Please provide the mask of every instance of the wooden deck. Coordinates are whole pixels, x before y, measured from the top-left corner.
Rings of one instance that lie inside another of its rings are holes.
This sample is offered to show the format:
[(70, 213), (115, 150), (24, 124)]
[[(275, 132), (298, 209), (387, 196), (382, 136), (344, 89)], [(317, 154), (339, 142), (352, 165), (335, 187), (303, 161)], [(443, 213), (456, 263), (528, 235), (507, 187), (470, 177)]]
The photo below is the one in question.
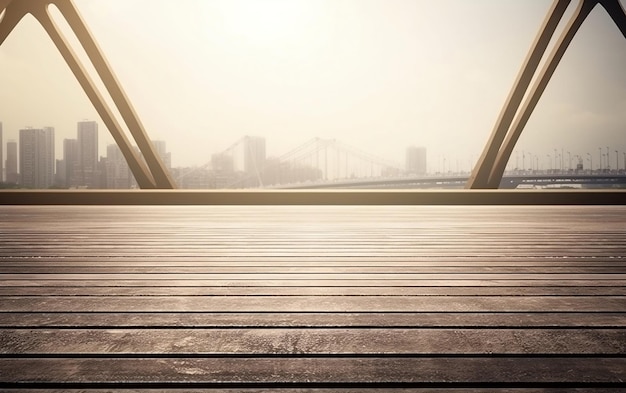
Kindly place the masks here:
[(547, 391), (617, 391), (626, 387), (626, 206), (1, 206), (0, 215), (0, 391), (82, 391), (184, 391), (213, 389), (231, 392), (308, 391), (421, 390), (449, 392), (470, 391), (542, 392)]

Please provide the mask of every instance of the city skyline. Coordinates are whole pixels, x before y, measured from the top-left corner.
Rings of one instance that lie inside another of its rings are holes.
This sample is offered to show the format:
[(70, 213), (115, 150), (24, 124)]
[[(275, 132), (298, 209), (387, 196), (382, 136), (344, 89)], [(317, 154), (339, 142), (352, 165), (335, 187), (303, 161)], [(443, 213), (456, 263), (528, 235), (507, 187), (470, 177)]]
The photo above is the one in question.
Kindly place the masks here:
[[(467, 176), (471, 168), (470, 163), (463, 163), (457, 158), (443, 155), (435, 162), (429, 161), (426, 147), (412, 145), (405, 148), (403, 164), (394, 163), (335, 139), (314, 138), (279, 156), (267, 156), (266, 137), (245, 135), (224, 151), (210, 152), (210, 161), (199, 166), (172, 166), (172, 153), (167, 148), (167, 141), (152, 140), (155, 150), (179, 188), (249, 188), (313, 182), (331, 182), (343, 180), (385, 178), (440, 175)], [(138, 186), (120, 149), (116, 144), (107, 144), (105, 155), (98, 155), (98, 122), (82, 120), (76, 123), (76, 138), (63, 138), (62, 143), (55, 141), (55, 127), (25, 128), (20, 130), (19, 142), (6, 141), (7, 158), (3, 165), (7, 186), (14, 184), (27, 188), (73, 188), (112, 189), (137, 188)], [(507, 167), (509, 174), (573, 173), (588, 174), (609, 171), (615, 174), (626, 174), (626, 151), (620, 151), (610, 146), (599, 146), (596, 151), (577, 152), (562, 148), (553, 148), (546, 154), (520, 150), (515, 150)]]
[[(150, 1), (151, 18), (143, 18), (138, 10), (144, 6), (143, 0), (102, 2), (83, 0), (76, 3), (126, 89), (152, 139), (168, 140), (176, 166), (201, 165), (211, 159), (203, 150), (221, 151), (242, 135), (264, 135), (275, 142), (267, 145), (269, 155), (277, 155), (314, 136), (352, 141), (359, 148), (387, 158), (398, 157), (410, 145), (426, 145), (431, 163), (441, 156), (456, 157), (465, 162), (480, 154), (525, 54), (551, 1), (519, 2), (398, 1), (265, 1), (260, 5), (244, 1), (191, 1), (176, 6)], [(626, 42), (601, 8), (597, 8), (577, 35), (521, 138), (517, 149), (547, 154), (554, 147), (584, 152), (597, 144), (625, 151), (626, 105)], [(60, 58), (35, 22), (26, 18), (0, 48), (0, 81), (7, 88), (0, 92), (0, 118), (5, 124), (5, 140), (15, 138), (16, 131), (26, 125), (52, 125), (60, 135), (71, 133), (76, 119), (100, 120)], [(100, 147), (112, 142), (108, 132), (100, 132)], [(162, 32), (163, 20), (174, 22), (173, 32)], [(262, 15), (274, 23), (264, 23), (254, 15)], [(36, 67), (44, 61), (47, 67)]]
[[(533, 171), (548, 170), (570, 170), (578, 167), (595, 170), (626, 170), (626, 150), (620, 150), (612, 146), (589, 147), (586, 151), (578, 151), (564, 147), (546, 147), (540, 152), (521, 149), (516, 149), (511, 156), (506, 170), (529, 170)], [(305, 142), (289, 151), (270, 156), (266, 154), (266, 138), (262, 136), (251, 136), (245, 135), (225, 150), (208, 152), (209, 160), (202, 163), (183, 166), (172, 165), (174, 155), (165, 149), (169, 141), (157, 140), (152, 141), (158, 154), (163, 160), (167, 169), (197, 168), (202, 167), (213, 169), (225, 166), (215, 157), (228, 152), (239, 145), (238, 157), (230, 164), (234, 170), (248, 173), (252, 171), (249, 163), (258, 162), (261, 156), (276, 160), (301, 149), (312, 141)], [(388, 161), (371, 152), (360, 152), (374, 160), (394, 168), (416, 174), (457, 173), (466, 173), (472, 170), (476, 156), (471, 158), (440, 154), (435, 159), (429, 158), (429, 150), (426, 146), (413, 145), (405, 147), (402, 158), (396, 157), (395, 161)], [(88, 139), (83, 138), (83, 144), (91, 145), (89, 156), (92, 162), (91, 167), (95, 167), (100, 159), (106, 159), (110, 154), (110, 147), (115, 143), (109, 143), (104, 146), (98, 144), (98, 121), (81, 120), (77, 122), (77, 135), (84, 131), (84, 125), (89, 125), (93, 134)], [(55, 141), (53, 136), (52, 144), (63, 148), (51, 150), (57, 161), (68, 161), (67, 153), (77, 156), (71, 160), (78, 160), (79, 146), (71, 147), (72, 142), (77, 146), (79, 138), (65, 138)], [(9, 184), (9, 142), (16, 142), (7, 138), (3, 144), (7, 159), (2, 162), (4, 178)], [(416, 158), (409, 159), (410, 154), (416, 154), (415, 150), (422, 150), (419, 165)], [(20, 130), (40, 130), (51, 129), (54, 133), (55, 127), (42, 127), (36, 129), (29, 127)], [(115, 156), (127, 165), (120, 150)], [(89, 185), (90, 181), (82, 181), (79, 183)], [(355, 149), (351, 144), (347, 144), (348, 149)], [(336, 142), (329, 138), (326, 142)], [(106, 154), (99, 154), (103, 149)], [(417, 164), (421, 169), (415, 170)], [(64, 168), (60, 171), (70, 171)], [(313, 138), (321, 141), (325, 139)], [(344, 141), (337, 141), (340, 145)], [(69, 172), (65, 177), (69, 179)], [(336, 178), (336, 174), (329, 177)], [(80, 163), (81, 168), (86, 166)]]

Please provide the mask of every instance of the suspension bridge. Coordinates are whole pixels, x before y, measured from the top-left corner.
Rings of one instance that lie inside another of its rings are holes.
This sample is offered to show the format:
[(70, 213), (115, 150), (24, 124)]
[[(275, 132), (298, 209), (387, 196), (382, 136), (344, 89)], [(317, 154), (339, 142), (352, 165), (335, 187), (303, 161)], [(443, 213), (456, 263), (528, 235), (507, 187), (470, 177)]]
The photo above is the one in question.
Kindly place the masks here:
[(198, 168), (210, 168), (213, 176), (227, 177), (229, 181), (223, 184), (224, 188), (252, 188), (316, 182), (331, 182), (397, 176), (405, 172), (401, 165), (364, 151), (339, 140), (315, 137), (277, 157), (266, 157), (265, 138), (253, 136), (244, 136), (224, 150), (212, 156), (211, 160)]
[[(412, 173), (398, 164), (364, 151), (338, 140), (315, 137), (277, 157), (266, 157), (265, 138), (254, 136), (244, 136), (219, 153), (213, 154), (211, 160), (200, 166), (192, 168), (178, 176), (177, 181), (182, 188), (241, 189), (259, 188), (276, 189), (397, 189), (456, 189), (465, 187), (469, 178), (469, 172), (424, 173), (420, 174)], [(505, 172), (498, 187), (504, 189), (527, 188), (595, 188), (600, 187), (623, 188), (626, 184), (626, 173), (621, 170), (606, 171), (570, 170), (536, 170), (522, 171), (516, 170)], [(200, 177), (206, 178), (194, 188), (189, 179), (196, 179)]]

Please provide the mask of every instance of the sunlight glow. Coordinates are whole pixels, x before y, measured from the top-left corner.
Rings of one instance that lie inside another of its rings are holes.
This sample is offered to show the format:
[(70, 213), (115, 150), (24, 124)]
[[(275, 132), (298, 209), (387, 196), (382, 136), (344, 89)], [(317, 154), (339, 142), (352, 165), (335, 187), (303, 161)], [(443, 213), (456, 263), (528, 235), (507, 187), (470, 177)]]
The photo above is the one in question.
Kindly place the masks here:
[[(151, 138), (166, 141), (173, 167), (204, 166), (214, 154), (223, 152), (246, 135), (267, 137), (267, 157), (280, 157), (314, 138), (339, 141), (386, 160), (404, 162), (407, 146), (426, 146), (428, 167), (432, 173), (470, 169), (481, 151), (552, 0), (522, 2), (446, 0), (182, 0), (74, 0)], [(610, 146), (610, 164), (624, 168), (625, 80), (626, 42), (606, 12), (599, 8), (584, 24), (555, 73), (519, 141), (513, 168), (528, 165), (531, 156), (535, 170), (548, 170), (554, 166), (555, 148), (573, 162), (592, 153), (595, 168), (607, 160), (598, 154), (598, 146)], [(54, 126), (57, 131), (56, 158), (62, 159), (61, 140), (75, 137), (77, 120), (100, 118), (47, 35), (33, 17), (24, 18), (0, 48), (0, 119), (6, 139), (15, 139), (24, 126)], [(101, 128), (100, 155), (113, 139)], [(50, 12), (65, 33), (63, 20), (53, 6)], [(82, 53), (72, 34), (67, 34), (73, 48)], [(345, 162), (334, 155), (328, 162)]]
[(216, 8), (222, 13), (221, 17), (224, 32), (235, 37), (253, 44), (262, 46), (273, 45), (279, 42), (292, 39), (296, 36), (300, 35), (312, 19), (311, 7), (313, 3), (309, 2), (286, 0), (269, 0), (265, 1), (245, 0), (223, 0), (216, 3)]

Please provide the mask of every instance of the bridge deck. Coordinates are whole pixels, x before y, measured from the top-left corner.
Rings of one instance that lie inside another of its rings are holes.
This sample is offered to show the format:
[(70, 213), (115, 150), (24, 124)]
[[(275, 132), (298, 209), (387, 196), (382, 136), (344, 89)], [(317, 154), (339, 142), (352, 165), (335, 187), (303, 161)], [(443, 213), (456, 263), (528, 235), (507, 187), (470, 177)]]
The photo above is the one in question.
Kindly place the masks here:
[(232, 388), (229, 392), (343, 388), (345, 392), (390, 388), (416, 388), (482, 390), (489, 388), (523, 392), (579, 388), (611, 392), (626, 385), (626, 206), (246, 206), (0, 206), (0, 380), (4, 391), (95, 389), (122, 390)]

